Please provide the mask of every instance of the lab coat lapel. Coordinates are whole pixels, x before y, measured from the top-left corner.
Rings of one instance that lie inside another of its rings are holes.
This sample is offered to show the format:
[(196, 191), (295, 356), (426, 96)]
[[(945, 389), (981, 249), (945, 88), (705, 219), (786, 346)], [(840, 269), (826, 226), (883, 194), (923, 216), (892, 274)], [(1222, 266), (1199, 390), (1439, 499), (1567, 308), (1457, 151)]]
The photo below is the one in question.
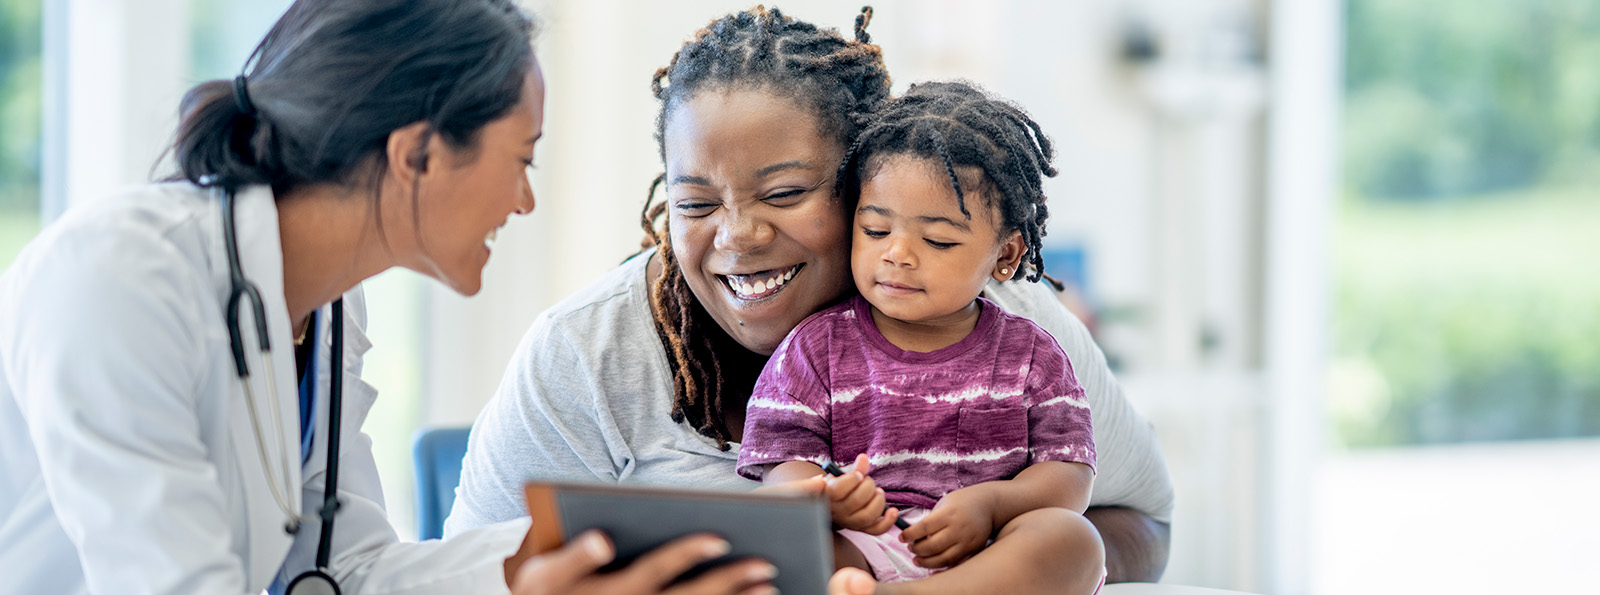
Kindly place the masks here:
[[(357, 312), (364, 312), (364, 291), (358, 287), (345, 294), (343, 352), (339, 369), (343, 385), (341, 420), (341, 437), (352, 437), (357, 435), (376, 397), (376, 389), (360, 378), (360, 363), (372, 344), (363, 331), (366, 321), (356, 319)], [(319, 361), (316, 380), (317, 406), (314, 437), (311, 454), (304, 467), (306, 477), (314, 477), (325, 470), (326, 458), (329, 394), (332, 369), (331, 362), (331, 305), (326, 305), (319, 309), (319, 323), (316, 336)], [(341, 441), (341, 445), (347, 445), (349, 441)]]
[[(272, 490), (285, 491), (297, 513), (302, 511), (298, 397), (295, 379), (296, 364), (284, 297), (281, 247), (274, 199), (268, 186), (256, 186), (239, 191), (236, 200), (236, 231), (241, 268), (246, 278), (257, 286), (266, 312), (276, 393), (268, 395), (267, 370), (258, 351), (254, 324), (247, 313), (240, 314), (245, 340), (245, 354), (257, 400), (255, 404), (264, 449), (258, 448), (243, 386), (234, 381), (230, 431), (249, 517), (247, 576), (250, 585), (264, 585), (276, 575), (294, 539), (284, 531), (285, 516), (272, 495)], [(227, 307), (230, 285), (221, 225), (222, 210), (219, 200), (209, 200), (208, 224), (212, 241), (212, 271), (223, 308)], [(262, 464), (271, 465), (270, 475)], [(280, 483), (272, 487), (270, 477)], [(280, 414), (275, 424), (273, 412)]]

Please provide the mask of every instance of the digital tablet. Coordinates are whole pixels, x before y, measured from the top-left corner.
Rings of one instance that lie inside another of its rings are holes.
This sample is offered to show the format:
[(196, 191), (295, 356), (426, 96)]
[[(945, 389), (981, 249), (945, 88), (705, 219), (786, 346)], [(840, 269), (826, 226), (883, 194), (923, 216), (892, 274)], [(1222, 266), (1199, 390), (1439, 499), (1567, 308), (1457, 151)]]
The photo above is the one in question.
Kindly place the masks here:
[(555, 549), (588, 529), (602, 530), (615, 544), (618, 559), (602, 571), (620, 568), (642, 554), (679, 537), (704, 532), (719, 535), (732, 544), (729, 555), (693, 568), (683, 578), (693, 576), (713, 566), (735, 559), (757, 557), (773, 563), (780, 570), (773, 584), (780, 592), (795, 594), (823, 594), (833, 569), (831, 525), (826, 502), (811, 496), (699, 490), (604, 484), (533, 482), (524, 487), (532, 524), (521, 553), (507, 562), (510, 569), (528, 557)]

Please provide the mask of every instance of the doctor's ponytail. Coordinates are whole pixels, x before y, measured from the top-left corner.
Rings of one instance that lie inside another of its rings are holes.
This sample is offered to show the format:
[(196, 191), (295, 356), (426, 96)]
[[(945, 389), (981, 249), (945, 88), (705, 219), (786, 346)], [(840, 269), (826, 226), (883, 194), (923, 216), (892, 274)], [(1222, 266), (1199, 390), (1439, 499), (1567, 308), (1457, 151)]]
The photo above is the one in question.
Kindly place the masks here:
[[(258, 153), (272, 156), (272, 149), (258, 151), (255, 147), (258, 129), (265, 129), (254, 113), (245, 113), (234, 99), (233, 85), (226, 81), (214, 80), (196, 86), (187, 93), (180, 104), (181, 117), (175, 145), (173, 149), (184, 177), (195, 183), (233, 188), (256, 184), (271, 184), (278, 177), (269, 163), (260, 163), (256, 157)], [(260, 130), (261, 144), (270, 143), (270, 131)]]
[(172, 149), (179, 172), (170, 179), (233, 189), (266, 183), (279, 195), (294, 188), (322, 183), (369, 187), (374, 200), (388, 164), (385, 149), (390, 132), (414, 123), (427, 122), (429, 134), (459, 149), (475, 146), (480, 128), (510, 112), (521, 100), (523, 81), (532, 66), (533, 19), (510, 0), (297, 0), (273, 26), (251, 55), (248, 74), (234, 80), (212, 80), (193, 87), (180, 103), (180, 121)]

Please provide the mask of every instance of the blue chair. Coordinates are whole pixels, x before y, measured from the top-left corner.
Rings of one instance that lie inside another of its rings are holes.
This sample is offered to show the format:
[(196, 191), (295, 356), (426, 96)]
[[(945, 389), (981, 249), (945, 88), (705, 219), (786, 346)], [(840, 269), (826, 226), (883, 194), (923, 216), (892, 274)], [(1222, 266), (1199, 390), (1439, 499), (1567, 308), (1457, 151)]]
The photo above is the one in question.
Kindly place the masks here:
[(444, 427), (440, 428), (421, 428), (415, 436), (413, 447), (417, 488), (418, 540), (441, 538), (444, 521), (451, 509), (460, 479), (462, 462), (468, 446), (469, 427)]

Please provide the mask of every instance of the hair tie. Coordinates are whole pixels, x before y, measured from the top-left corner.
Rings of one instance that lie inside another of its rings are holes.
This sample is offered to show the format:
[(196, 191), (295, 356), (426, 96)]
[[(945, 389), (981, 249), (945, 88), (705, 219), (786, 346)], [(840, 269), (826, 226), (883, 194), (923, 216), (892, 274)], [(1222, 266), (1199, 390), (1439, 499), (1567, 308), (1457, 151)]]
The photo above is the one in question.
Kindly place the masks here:
[(233, 99), (238, 110), (242, 115), (249, 116), (255, 115), (256, 111), (255, 107), (251, 101), (246, 86), (248, 78), (244, 75), (239, 75), (233, 81)]

